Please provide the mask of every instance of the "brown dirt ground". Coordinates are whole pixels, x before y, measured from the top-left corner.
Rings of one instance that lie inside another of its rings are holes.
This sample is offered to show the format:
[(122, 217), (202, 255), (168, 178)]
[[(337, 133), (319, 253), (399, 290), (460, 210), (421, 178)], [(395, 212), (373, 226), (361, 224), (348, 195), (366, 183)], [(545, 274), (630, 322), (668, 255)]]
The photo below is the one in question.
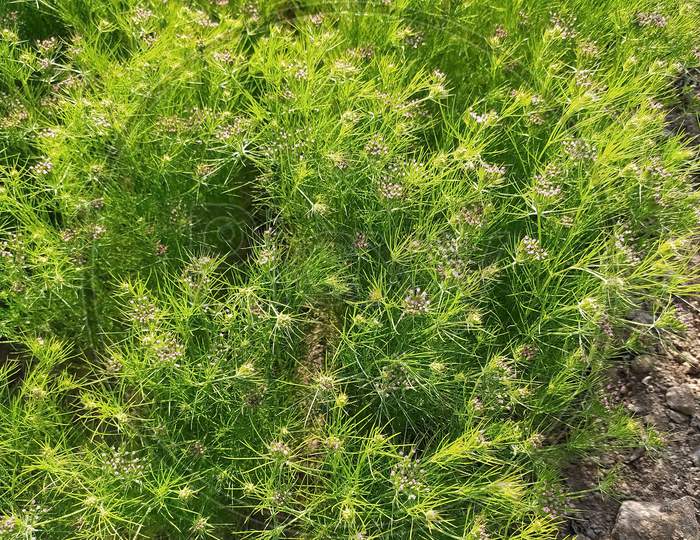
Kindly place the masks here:
[[(582, 495), (572, 501), (573, 510), (563, 532), (578, 540), (610, 540), (620, 503), (625, 500), (665, 502), (689, 496), (695, 500), (697, 516), (700, 521), (700, 407), (691, 417), (677, 412), (668, 407), (666, 394), (669, 388), (683, 384), (689, 385), (695, 391), (696, 404), (700, 395), (700, 299), (677, 299), (677, 305), (688, 331), (659, 342), (645, 357), (631, 357), (619, 362), (610, 370), (608, 387), (612, 401), (626, 406), (633, 415), (662, 436), (665, 445), (657, 451), (650, 453), (641, 448), (628, 449), (609, 452), (571, 464), (565, 472), (569, 489)], [(700, 128), (698, 103), (700, 99), (700, 67), (686, 71), (677, 81), (677, 102), (669, 109), (667, 117), (669, 133), (683, 132), (700, 149)], [(604, 494), (598, 487), (610, 474), (617, 478), (613, 489)], [(635, 314), (639, 322), (653, 323), (653, 316), (641, 310)], [(700, 187), (700, 175), (695, 183)], [(696, 263), (700, 268), (700, 255)]]
[[(691, 324), (688, 332), (682, 336), (675, 336), (667, 343), (660, 343), (655, 350), (641, 358), (626, 361), (610, 370), (608, 388), (613, 401), (624, 405), (646, 425), (652, 427), (663, 437), (664, 446), (656, 452), (648, 453), (641, 448), (618, 450), (573, 464), (566, 470), (568, 487), (572, 491), (587, 494), (571, 503), (576, 511), (569, 520), (567, 533), (580, 540), (609, 540), (621, 501), (633, 500), (661, 502), (675, 500), (687, 495), (694, 498), (700, 520), (700, 409), (692, 416), (679, 413), (668, 407), (666, 395), (669, 388), (688, 383), (700, 397), (700, 301), (679, 302), (679, 308)], [(613, 495), (605, 495), (596, 488), (603, 479), (611, 474), (617, 477)]]

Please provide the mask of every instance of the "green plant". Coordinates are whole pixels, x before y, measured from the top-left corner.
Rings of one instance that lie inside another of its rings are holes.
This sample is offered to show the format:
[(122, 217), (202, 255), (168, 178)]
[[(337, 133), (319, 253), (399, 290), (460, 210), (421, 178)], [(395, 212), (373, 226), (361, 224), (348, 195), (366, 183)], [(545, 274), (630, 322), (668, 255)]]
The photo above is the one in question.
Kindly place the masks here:
[[(312, 538), (317, 539), (554, 538), (568, 507), (558, 474), (563, 461), (614, 444), (654, 444), (656, 439), (622, 411), (603, 402), (602, 371), (613, 356), (679, 326), (670, 300), (698, 289), (689, 282), (698, 203), (689, 178), (698, 162), (681, 135), (668, 133), (663, 104), (673, 106), (673, 79), (697, 59), (698, 6), (670, 0), (661, 3), (572, 0), (553, 2), (297, 2), (237, 3), (54, 0), (3, 4), (0, 49), (0, 186), (2, 335), (7, 343), (0, 366), (0, 538)], [(652, 325), (635, 324), (627, 315), (642, 303), (656, 316)]]

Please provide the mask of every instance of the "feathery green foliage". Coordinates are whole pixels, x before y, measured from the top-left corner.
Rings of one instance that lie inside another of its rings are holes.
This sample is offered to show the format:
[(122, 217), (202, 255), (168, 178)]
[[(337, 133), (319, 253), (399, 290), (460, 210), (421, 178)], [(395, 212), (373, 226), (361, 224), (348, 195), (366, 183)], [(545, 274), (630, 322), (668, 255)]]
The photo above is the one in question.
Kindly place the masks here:
[[(610, 359), (625, 350), (642, 348), (662, 332), (683, 330), (672, 304), (674, 295), (693, 292), (691, 260), (699, 216), (690, 178), (698, 163), (682, 134), (668, 132), (664, 110), (675, 105), (674, 83), (682, 71), (699, 63), (699, 6), (678, 0), (437, 1), (411, 0), (318, 3), (299, 1), (26, 0), (0, 3), (0, 311), (0, 538), (472, 539), (555, 539), (568, 507), (559, 469), (566, 460), (613, 445), (656, 444), (656, 436), (606, 400), (601, 376)], [(652, 325), (631, 321), (629, 314), (642, 304), (655, 315)]]

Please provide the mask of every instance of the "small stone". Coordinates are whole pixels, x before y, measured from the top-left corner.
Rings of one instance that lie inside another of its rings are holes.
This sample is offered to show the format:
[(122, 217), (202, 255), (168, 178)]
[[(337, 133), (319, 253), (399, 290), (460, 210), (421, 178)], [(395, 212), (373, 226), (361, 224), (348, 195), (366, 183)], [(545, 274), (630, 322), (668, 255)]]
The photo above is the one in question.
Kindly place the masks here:
[(691, 459), (695, 467), (700, 467), (700, 447), (697, 447), (691, 456)]
[(688, 363), (692, 365), (698, 363), (698, 361), (693, 354), (688, 351), (683, 351), (678, 354), (678, 359), (680, 363), (688, 362)]
[(629, 318), (633, 321), (642, 324), (652, 325), (654, 322), (654, 317), (650, 312), (640, 309), (631, 313)]
[(692, 389), (687, 383), (672, 387), (666, 392), (666, 401), (668, 406), (672, 409), (686, 415), (691, 416), (695, 413), (697, 407), (696, 398)]
[(644, 415), (645, 411), (644, 407), (642, 405), (635, 403), (629, 403), (626, 405), (629, 411), (634, 414), (639, 416)]
[(612, 466), (615, 462), (615, 460), (612, 456), (608, 455), (604, 455), (600, 456), (599, 461), (600, 465), (604, 467)]
[(643, 419), (645, 424), (650, 427), (657, 428), (657, 429), (662, 426), (666, 423), (666, 417), (662, 411), (655, 411), (651, 413), (646, 415)]
[(700, 376), (700, 360), (691, 353), (687, 351), (683, 351), (678, 358), (684, 367), (686, 373), (692, 376)]
[(635, 448), (629, 455), (625, 460), (625, 463), (629, 464), (634, 462), (638, 460), (643, 456), (644, 456), (645, 452), (644, 448)]
[(685, 415), (674, 410), (668, 409), (666, 412), (667, 416), (675, 423), (683, 425), (688, 423), (689, 418)]
[(680, 348), (685, 348), (683, 347), (687, 346), (687, 342), (684, 337), (674, 336), (672, 339), (673, 344)]
[(641, 355), (636, 357), (631, 361), (630, 366), (631, 371), (637, 375), (643, 376), (649, 374), (654, 368), (655, 361), (653, 357), (649, 355)]
[(607, 368), (605, 372), (605, 378), (608, 380), (613, 381), (617, 379), (618, 377), (618, 368), (613, 366), (608, 368)]
[(697, 376), (700, 372), (700, 371), (697, 366), (692, 365), (685, 361), (682, 365), (684, 372), (688, 375), (693, 376)]
[(684, 498), (663, 505), (651, 502), (624, 501), (620, 507), (612, 534), (612, 538), (616, 540), (633, 540), (672, 539), (676, 538), (691, 540), (700, 538), (700, 527), (696, 519), (693, 501), (691, 497), (682, 497)]
[(692, 428), (697, 429), (695, 430), (700, 431), (700, 415), (697, 414), (692, 417), (691, 422), (690, 424)]

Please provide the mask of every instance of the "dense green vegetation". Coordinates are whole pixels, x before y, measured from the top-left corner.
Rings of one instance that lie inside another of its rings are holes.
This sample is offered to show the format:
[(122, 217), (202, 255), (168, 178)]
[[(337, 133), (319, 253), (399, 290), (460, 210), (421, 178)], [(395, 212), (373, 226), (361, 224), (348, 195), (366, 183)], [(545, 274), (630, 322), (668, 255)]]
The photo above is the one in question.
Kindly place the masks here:
[[(659, 438), (606, 400), (602, 373), (615, 355), (682, 328), (671, 299), (694, 290), (689, 262), (699, 217), (690, 177), (698, 162), (683, 136), (665, 125), (665, 111), (676, 105), (675, 82), (684, 70), (700, 64), (700, 6), (692, 2), (599, 0), (394, 0), (359, 2), (260, 1), (30, 0), (0, 3), (0, 450), (0, 538), (430, 539), (554, 539), (568, 510), (560, 475), (561, 464), (612, 445), (657, 444)], [(655, 322), (643, 325), (628, 316), (643, 304)]]

